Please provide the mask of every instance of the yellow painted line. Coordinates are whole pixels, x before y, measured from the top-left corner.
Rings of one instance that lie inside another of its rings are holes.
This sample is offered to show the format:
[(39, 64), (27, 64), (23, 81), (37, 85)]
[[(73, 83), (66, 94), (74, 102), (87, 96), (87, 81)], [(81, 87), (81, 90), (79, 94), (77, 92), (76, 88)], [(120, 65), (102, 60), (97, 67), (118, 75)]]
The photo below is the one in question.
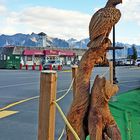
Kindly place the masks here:
[(64, 70), (61, 72), (73, 72), (70, 70)]
[(31, 100), (38, 98), (39, 98), (39, 96), (35, 96), (33, 97), (19, 101), (8, 105), (2, 108), (0, 108), (0, 112), (1, 111), (5, 110), (14, 106), (28, 101)]
[[(0, 108), (0, 112), (10, 108), (17, 105), (31, 100), (39, 98), (39, 96), (36, 96), (32, 97), (22, 100), (12, 103), (2, 108)], [(60, 93), (68, 90), (66, 89), (62, 90), (61, 90), (56, 93)]]
[(0, 119), (3, 118), (7, 117), (14, 114), (18, 113), (20, 111), (13, 111), (3, 110), (5, 111), (1, 111), (0, 114)]

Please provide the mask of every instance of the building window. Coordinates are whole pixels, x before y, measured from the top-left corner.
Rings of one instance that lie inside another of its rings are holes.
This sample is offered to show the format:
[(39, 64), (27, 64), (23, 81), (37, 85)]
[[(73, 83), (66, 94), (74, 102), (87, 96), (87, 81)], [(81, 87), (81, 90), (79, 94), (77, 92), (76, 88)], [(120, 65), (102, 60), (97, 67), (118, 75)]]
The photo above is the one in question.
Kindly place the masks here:
[(7, 56), (7, 60), (10, 60), (10, 56)]
[(3, 60), (3, 55), (1, 53), (0, 60)]
[(71, 58), (71, 57), (67, 57), (67, 58), (70, 62)]
[(47, 60), (51, 59), (49, 58), (51, 57), (46, 57)]
[(15, 56), (15, 59), (19, 59), (19, 56)]
[(27, 56), (27, 61), (32, 61), (32, 56)]
[(4, 55), (4, 60), (6, 60), (6, 55)]

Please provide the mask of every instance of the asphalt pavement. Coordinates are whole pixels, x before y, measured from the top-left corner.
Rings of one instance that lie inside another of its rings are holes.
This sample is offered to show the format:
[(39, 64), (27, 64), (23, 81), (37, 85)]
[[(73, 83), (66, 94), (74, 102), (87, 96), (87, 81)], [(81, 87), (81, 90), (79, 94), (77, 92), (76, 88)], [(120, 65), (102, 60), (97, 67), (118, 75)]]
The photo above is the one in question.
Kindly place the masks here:
[[(29, 71), (23, 70), (0, 70), (0, 140), (37, 140), (38, 122), (38, 110), (39, 102), (38, 98), (39, 98), (40, 76), (40, 72), (36, 70), (37, 71), (27, 70)], [(119, 82), (118, 84), (120, 88), (119, 93), (117, 94), (122, 94), (127, 91), (130, 90), (137, 88), (140, 88), (140, 67), (117, 67), (116, 70), (116, 76)], [(58, 71), (57, 92), (57, 98), (64, 94), (69, 87), (70, 84), (72, 79), (71, 72), (69, 66), (62, 71)], [(66, 115), (67, 113), (72, 100), (72, 94), (71, 90), (64, 99), (59, 102), (59, 104), (64, 112)], [(57, 140), (63, 129), (65, 125), (58, 111), (56, 113), (56, 131), (55, 136), (56, 140)], [(109, 72), (107, 67), (96, 67), (93, 71), (91, 79), (91, 84), (92, 84), (96, 75), (101, 75), (105, 74), (106, 78), (109, 79)], [(24, 102), (18, 102), (22, 100), (23, 101), (24, 99)], [(8, 107), (2, 110), (1, 109), (5, 107)]]

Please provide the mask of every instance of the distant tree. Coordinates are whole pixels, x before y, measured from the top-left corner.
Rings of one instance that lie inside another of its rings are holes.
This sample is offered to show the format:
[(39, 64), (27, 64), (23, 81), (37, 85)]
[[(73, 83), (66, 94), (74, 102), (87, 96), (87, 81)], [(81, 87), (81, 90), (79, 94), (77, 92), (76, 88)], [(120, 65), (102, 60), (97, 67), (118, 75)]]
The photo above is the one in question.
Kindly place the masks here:
[[(127, 59), (131, 59), (129, 60), (134, 62), (133, 63), (134, 65), (137, 58), (137, 52), (136, 45), (134, 43), (131, 47), (130, 49), (129, 47), (130, 51), (128, 49), (129, 54), (128, 52)], [(131, 55), (131, 50), (133, 53)], [(129, 63), (133, 64), (131, 62)]]
[(135, 62), (137, 58), (137, 52), (136, 45), (134, 44), (132, 45), (133, 53), (132, 58)]

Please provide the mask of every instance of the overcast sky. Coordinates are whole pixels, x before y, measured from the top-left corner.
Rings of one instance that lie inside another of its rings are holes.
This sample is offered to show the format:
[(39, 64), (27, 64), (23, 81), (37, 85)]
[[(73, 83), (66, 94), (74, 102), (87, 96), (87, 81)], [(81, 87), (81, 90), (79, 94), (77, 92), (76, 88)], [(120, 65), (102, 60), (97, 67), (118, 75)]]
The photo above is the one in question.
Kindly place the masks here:
[[(88, 27), (91, 17), (97, 9), (101, 8), (105, 6), (106, 0), (50, 0), (0, 0), (0, 34), (7, 34), (9, 35), (17, 33), (27, 33), (31, 34), (33, 32), (37, 33), (41, 32), (45, 32), (49, 36), (54, 37), (58, 37), (64, 39), (74, 38), (78, 39), (88, 38)], [(116, 7), (121, 10), (122, 14), (122, 18), (116, 26), (116, 41), (133, 44), (140, 44), (140, 0), (123, 0), (123, 4)]]

